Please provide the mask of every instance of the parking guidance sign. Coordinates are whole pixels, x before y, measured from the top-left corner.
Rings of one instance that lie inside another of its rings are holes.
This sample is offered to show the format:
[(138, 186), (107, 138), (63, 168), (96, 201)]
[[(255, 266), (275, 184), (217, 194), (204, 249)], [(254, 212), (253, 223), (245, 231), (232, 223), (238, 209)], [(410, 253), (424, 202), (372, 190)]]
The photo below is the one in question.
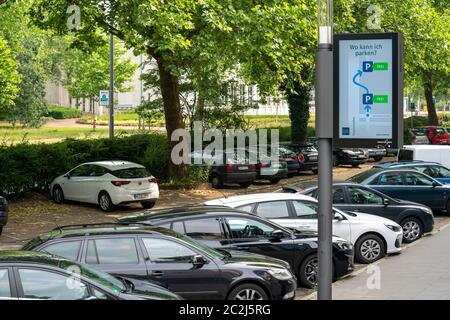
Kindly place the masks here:
[(350, 34), (336, 35), (334, 39), (334, 80), (335, 86), (334, 93), (334, 135), (336, 147), (373, 147), (377, 144), (389, 141), (397, 147), (402, 145), (403, 135), (403, 95), (402, 36), (397, 33), (379, 33), (375, 34)]

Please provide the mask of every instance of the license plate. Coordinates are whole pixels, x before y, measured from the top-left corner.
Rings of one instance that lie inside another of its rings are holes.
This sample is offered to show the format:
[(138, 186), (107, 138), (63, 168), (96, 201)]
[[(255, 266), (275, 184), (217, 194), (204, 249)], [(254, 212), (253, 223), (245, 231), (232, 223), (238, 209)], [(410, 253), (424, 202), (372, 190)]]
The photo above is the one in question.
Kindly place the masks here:
[(311, 157), (308, 159), (311, 161), (317, 161), (318, 158), (315, 156)]
[(248, 166), (240, 166), (239, 165), (238, 170), (248, 170)]
[(147, 193), (143, 194), (136, 194), (135, 193), (134, 198), (139, 200), (140, 199), (144, 199), (148, 197), (150, 195)]

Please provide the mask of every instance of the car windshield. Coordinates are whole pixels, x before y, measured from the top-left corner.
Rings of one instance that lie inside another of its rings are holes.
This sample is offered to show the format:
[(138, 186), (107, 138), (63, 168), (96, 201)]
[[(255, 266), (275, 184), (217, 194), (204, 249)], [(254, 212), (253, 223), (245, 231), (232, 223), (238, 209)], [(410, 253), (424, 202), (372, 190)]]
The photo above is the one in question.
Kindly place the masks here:
[(355, 175), (347, 179), (346, 180), (346, 181), (356, 183), (360, 183), (362, 182), (373, 175), (383, 170), (384, 169), (378, 168), (372, 168), (368, 170)]
[(66, 260), (61, 260), (59, 267), (66, 270), (71, 270), (74, 272), (78, 272), (83, 277), (95, 283), (107, 288), (113, 292), (113, 293), (117, 293), (124, 292), (126, 289), (125, 285), (118, 279), (108, 274), (92, 268), (88, 267), (87, 265), (79, 264), (78, 263)]
[(204, 253), (213, 258), (223, 260), (226, 256), (218, 251), (207, 246), (199, 242), (188, 236), (179, 234), (179, 238), (198, 250)]
[(152, 175), (144, 168), (138, 167), (136, 168), (132, 168), (122, 169), (116, 170), (111, 172), (111, 174), (118, 178), (124, 179), (128, 179), (143, 178), (149, 177)]

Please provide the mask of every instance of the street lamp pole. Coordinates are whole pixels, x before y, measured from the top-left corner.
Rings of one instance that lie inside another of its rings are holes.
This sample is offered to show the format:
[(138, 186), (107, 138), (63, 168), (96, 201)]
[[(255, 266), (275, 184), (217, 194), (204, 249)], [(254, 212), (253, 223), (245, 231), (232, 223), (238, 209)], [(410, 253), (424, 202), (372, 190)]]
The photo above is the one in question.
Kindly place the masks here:
[(318, 197), (319, 201), (318, 234), (319, 239), (318, 250), (318, 300), (332, 300), (332, 294), (332, 222), (333, 218), (332, 205), (332, 183), (333, 153), (332, 149), (333, 127), (333, 54), (332, 50), (333, 28), (333, 0), (318, 0), (318, 35), (319, 41), (316, 56), (316, 81), (315, 85), (316, 121), (316, 132), (319, 144), (318, 181), (319, 193)]
[(114, 37), (112, 33), (110, 35), (110, 65), (109, 98), (109, 138), (113, 138), (114, 136)]

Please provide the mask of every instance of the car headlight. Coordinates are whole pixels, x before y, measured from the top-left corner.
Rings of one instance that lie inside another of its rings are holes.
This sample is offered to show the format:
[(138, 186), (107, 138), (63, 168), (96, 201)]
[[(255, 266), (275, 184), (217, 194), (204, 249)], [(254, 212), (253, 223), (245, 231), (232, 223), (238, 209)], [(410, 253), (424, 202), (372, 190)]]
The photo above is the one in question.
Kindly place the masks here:
[(286, 269), (270, 269), (266, 270), (271, 276), (279, 280), (288, 280), (293, 278), (292, 274)]
[(386, 227), (395, 232), (397, 232), (401, 231), (401, 228), (402, 227), (393, 225), (385, 224)]
[(353, 245), (350, 242), (346, 241), (335, 241), (333, 242), (337, 245), (339, 249), (344, 250), (351, 250), (353, 249)]

